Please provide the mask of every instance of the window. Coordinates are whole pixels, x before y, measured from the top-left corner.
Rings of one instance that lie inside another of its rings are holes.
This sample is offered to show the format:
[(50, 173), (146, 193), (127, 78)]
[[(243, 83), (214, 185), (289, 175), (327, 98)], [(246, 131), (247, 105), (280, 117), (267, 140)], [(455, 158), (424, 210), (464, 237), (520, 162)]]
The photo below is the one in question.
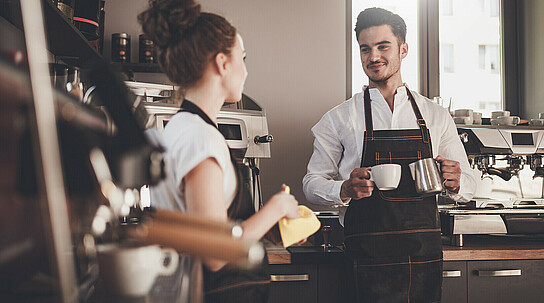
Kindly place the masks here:
[(361, 92), (363, 85), (368, 85), (368, 78), (364, 73), (361, 65), (359, 48), (354, 31), (357, 17), (362, 10), (371, 7), (381, 7), (400, 15), (404, 20), (407, 26), (407, 32), (406, 39), (409, 46), (408, 56), (402, 62), (401, 69), (402, 79), (413, 90), (419, 91), (419, 61), (418, 50), (419, 46), (418, 17), (418, 0), (353, 0), (351, 13), (352, 19), (350, 28), (351, 32), (352, 46), (351, 51), (352, 61), (351, 72), (352, 80), (351, 90), (353, 94)]
[(478, 63), (479, 69), (489, 71), (493, 73), (498, 73), (500, 69), (499, 66), (499, 50), (498, 45), (479, 45), (478, 50), (479, 48), (479, 61)]
[(454, 72), (454, 57), (453, 44), (442, 44), (440, 50), (441, 62), (441, 69), (443, 72), (447, 72), (451, 73)]
[(453, 0), (440, 0), (440, 14), (443, 16), (453, 16)]
[[(487, 12), (482, 15), (481, 10), (482, 1), (464, 0), (454, 0), (458, 12), (453, 16), (445, 18), (439, 18), (440, 64), (440, 82), (439, 86), (440, 96), (446, 99), (454, 99), (452, 109), (459, 108), (473, 108), (482, 111), (484, 116), (489, 116), (491, 111), (502, 108), (501, 60), (499, 48), (501, 35), (500, 30), (500, 18), (493, 18), (488, 14), (493, 14), (493, 5), (496, 4), (498, 9), (498, 0), (485, 0)], [(449, 67), (450, 61), (455, 59), (455, 69)]]
[[(451, 104), (451, 109), (462, 108), (472, 108), (481, 111), (485, 117), (489, 117), (491, 111), (503, 108), (502, 37), (504, 37), (500, 30), (502, 4), (502, 0), (348, 0), (351, 5), (351, 24), (350, 28), (351, 50), (351, 93), (360, 92), (363, 85), (368, 84), (368, 80), (361, 67), (358, 45), (353, 33), (358, 13), (366, 8), (375, 6), (384, 8), (400, 15), (407, 23), (407, 40), (409, 47), (408, 56), (403, 60), (401, 73), (403, 81), (411, 88), (430, 98), (440, 95), (447, 105)], [(504, 11), (511, 21), (512, 12)], [(509, 87), (510, 91), (515, 91), (518, 87)]]
[(490, 16), (493, 17), (498, 17), (499, 15), (499, 0), (490, 0)]

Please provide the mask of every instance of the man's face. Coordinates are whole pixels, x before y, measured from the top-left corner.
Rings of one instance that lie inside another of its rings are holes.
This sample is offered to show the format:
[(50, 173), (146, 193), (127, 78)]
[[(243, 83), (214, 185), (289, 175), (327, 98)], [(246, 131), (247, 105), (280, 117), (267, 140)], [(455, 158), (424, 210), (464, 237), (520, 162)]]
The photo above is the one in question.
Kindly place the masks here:
[(386, 82), (393, 77), (397, 77), (400, 81), (400, 70), (401, 60), (406, 57), (409, 46), (405, 43), (400, 44), (397, 38), (393, 33), (390, 25), (381, 25), (372, 27), (362, 30), (359, 34), (358, 41), (360, 48), (360, 53), (363, 70), (369, 78), (371, 82), (377, 83)]

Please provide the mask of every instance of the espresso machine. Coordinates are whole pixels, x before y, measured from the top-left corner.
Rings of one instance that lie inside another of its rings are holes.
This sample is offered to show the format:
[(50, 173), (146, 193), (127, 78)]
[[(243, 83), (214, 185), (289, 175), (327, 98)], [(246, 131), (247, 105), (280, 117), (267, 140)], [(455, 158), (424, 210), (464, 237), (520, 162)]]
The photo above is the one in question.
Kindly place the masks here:
[(544, 165), (542, 160), (544, 153), (544, 128), (540, 126), (529, 126), (467, 125), (458, 125), (457, 129), (460, 138), (465, 148), (469, 161), (474, 173), (478, 175), (478, 181), (476, 193), (471, 201), (467, 203), (452, 203), (443, 197), (439, 197), (439, 210), (442, 228), (442, 234), (449, 237), (452, 245), (463, 246), (463, 235), (478, 234), (524, 235), (537, 236), (544, 233)]

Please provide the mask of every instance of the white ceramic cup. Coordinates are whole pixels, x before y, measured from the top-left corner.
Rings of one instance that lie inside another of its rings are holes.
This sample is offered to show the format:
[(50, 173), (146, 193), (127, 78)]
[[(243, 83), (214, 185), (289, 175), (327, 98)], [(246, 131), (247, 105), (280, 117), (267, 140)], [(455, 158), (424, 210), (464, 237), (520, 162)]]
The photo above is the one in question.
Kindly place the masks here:
[(473, 112), (473, 116), (472, 114), (473, 120), (473, 124), (477, 125), (481, 125), (482, 123), (482, 113), (480, 112)]
[[(177, 270), (179, 258), (177, 253), (174, 249), (168, 248), (162, 248), (157, 245), (141, 246), (125, 246), (117, 244), (104, 244), (97, 246), (97, 255), (99, 266), (99, 274), (105, 288), (109, 293), (123, 296), (136, 297), (144, 296), (148, 294), (158, 275), (171, 275)], [(171, 261), (165, 264), (166, 257)]]
[(471, 109), (456, 109), (454, 112), (454, 116), (457, 117), (462, 117), (473, 116), (473, 110)]
[(533, 126), (543, 126), (544, 124), (544, 119), (531, 119), (530, 124)]
[(521, 119), (517, 116), (500, 116), (496, 118), (496, 120), (498, 125), (515, 125), (519, 124), (520, 120)]
[(510, 116), (510, 111), (493, 111), (491, 114), (491, 119), (495, 119), (501, 116)]
[(387, 190), (393, 190), (397, 188), (400, 181), (401, 175), (401, 165), (397, 164), (383, 164), (379, 165), (373, 166), (369, 172), (370, 176), (370, 180), (372, 180), (378, 188), (380, 190), (386, 191)]
[(453, 117), (455, 124), (472, 125), (473, 123), (473, 117), (471, 116), (456, 116), (454, 117)]
[(544, 113), (539, 113), (539, 119), (544, 119)]

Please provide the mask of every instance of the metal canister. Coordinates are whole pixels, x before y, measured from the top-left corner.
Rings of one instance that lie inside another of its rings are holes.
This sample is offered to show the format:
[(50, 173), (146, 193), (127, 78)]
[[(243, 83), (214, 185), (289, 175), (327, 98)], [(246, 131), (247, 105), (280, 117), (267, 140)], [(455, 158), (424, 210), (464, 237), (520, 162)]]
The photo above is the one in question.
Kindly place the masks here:
[(53, 3), (55, 3), (57, 7), (63, 14), (63, 15), (71, 21), (73, 20), (74, 12), (74, 0), (57, 0)]
[(140, 34), (139, 37), (139, 62), (142, 63), (155, 63), (155, 53), (154, 44), (152, 40), (148, 39), (145, 35), (146, 34)]
[(114, 62), (130, 62), (130, 35), (126, 33), (112, 33), (111, 45), (112, 43), (111, 60)]

